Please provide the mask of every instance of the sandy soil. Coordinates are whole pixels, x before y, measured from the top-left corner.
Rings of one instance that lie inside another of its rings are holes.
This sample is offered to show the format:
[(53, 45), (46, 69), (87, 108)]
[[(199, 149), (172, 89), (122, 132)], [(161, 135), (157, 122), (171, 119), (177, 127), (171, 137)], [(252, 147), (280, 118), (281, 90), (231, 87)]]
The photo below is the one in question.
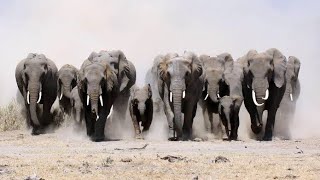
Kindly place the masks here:
[[(132, 140), (112, 141), (97, 143), (91, 142), (83, 135), (76, 136), (70, 133), (56, 133), (37, 136), (31, 136), (28, 131), (9, 131), (0, 133), (0, 179), (24, 179), (30, 176), (47, 179), (320, 179), (320, 139), (299, 140), (291, 141), (276, 140), (271, 142), (262, 142), (253, 140), (228, 142), (223, 140), (197, 142), (193, 141), (183, 142), (154, 141)], [(220, 155), (228, 159), (219, 158)]]

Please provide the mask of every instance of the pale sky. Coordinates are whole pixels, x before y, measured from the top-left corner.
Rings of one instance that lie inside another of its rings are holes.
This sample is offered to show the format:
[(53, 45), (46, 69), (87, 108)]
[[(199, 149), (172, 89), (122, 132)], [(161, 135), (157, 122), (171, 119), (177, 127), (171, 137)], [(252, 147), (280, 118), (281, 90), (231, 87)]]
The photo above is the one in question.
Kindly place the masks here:
[(138, 78), (138, 84), (143, 84), (145, 73), (150, 66), (155, 56), (161, 53), (174, 52), (181, 53), (185, 50), (193, 51), (198, 54), (214, 55), (225, 52), (230, 52), (235, 59), (243, 55), (250, 49), (256, 49), (262, 51), (275, 46), (286, 56), (294, 55), (300, 59), (302, 63), (300, 74), (300, 78), (302, 85), (302, 93), (299, 101), (302, 106), (311, 106), (306, 112), (314, 113), (320, 109), (320, 79), (320, 62), (319, 58), (320, 42), (320, 1), (270, 0), (236, 0), (224, 1), (202, 0), (161, 0), (156, 1), (142, 0), (116, 0), (112, 1), (76, 0), (30, 0), (26, 1), (2, 0), (0, 4), (0, 32), (1, 40), (0, 45), (1, 53), (0, 78), (1, 87), (0, 105), (4, 105), (14, 98), (17, 90), (14, 74), (16, 64), (30, 53), (42, 53), (56, 62), (58, 68), (64, 64), (69, 63), (79, 67), (92, 51), (121, 49), (125, 54), (136, 66)]

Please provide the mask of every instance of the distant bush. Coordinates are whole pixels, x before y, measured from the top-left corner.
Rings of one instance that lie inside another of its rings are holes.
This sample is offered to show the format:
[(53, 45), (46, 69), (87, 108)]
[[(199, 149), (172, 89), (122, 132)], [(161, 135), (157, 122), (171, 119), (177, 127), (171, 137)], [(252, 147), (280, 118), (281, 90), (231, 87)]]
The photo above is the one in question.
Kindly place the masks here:
[(20, 106), (16, 100), (12, 100), (8, 105), (2, 106), (0, 108), (0, 132), (3, 131), (18, 130), (25, 127), (26, 122), (25, 121), (25, 117), (24, 119), (23, 113)]

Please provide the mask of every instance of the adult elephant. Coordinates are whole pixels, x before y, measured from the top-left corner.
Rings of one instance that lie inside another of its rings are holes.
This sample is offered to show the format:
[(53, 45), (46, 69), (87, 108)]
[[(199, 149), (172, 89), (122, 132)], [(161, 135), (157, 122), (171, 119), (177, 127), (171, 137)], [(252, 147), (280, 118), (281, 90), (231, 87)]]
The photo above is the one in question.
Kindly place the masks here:
[(104, 131), (107, 118), (111, 115), (112, 109), (113, 104), (118, 94), (118, 85), (117, 76), (108, 64), (103, 63), (105, 56), (98, 56), (88, 60), (84, 61), (79, 72), (78, 88), (79, 94), (85, 113), (85, 118), (86, 124), (87, 134), (92, 140), (97, 142), (102, 141), (105, 139)]
[(214, 115), (218, 115), (219, 111), (218, 110), (219, 103), (219, 99), (224, 96), (229, 95), (229, 86), (225, 80), (225, 72), (232, 72), (233, 60), (232, 56), (228, 53), (224, 53), (215, 57), (211, 57), (207, 55), (201, 55), (200, 58), (204, 68), (204, 72), (203, 76), (204, 80), (204, 86), (202, 96), (199, 103), (202, 108), (205, 124), (206, 130), (216, 135), (222, 135), (221, 121), (218, 119), (215, 120)]
[(245, 56), (241, 58), (244, 64), (244, 80), (242, 84), (242, 89), (244, 97), (244, 103), (246, 108), (250, 115), (251, 121), (251, 128), (256, 135), (262, 131), (262, 119), (263, 111), (267, 109), (268, 113), (267, 122), (265, 128), (265, 133), (263, 139), (268, 141), (272, 140), (273, 132), (277, 110), (282, 99), (286, 88), (286, 80), (285, 76), (286, 68), (286, 59), (278, 49), (272, 48), (265, 52), (259, 53), (254, 50), (250, 50)]
[(53, 123), (53, 117), (51, 113), (50, 114), (50, 109), (57, 95), (57, 68), (54, 62), (47, 58), (42, 54), (38, 54), (30, 53), (27, 58), (20, 61), (16, 68), (15, 74), (17, 85), (21, 94), (23, 95), (25, 102), (25, 106), (27, 111), (27, 115), (26, 117), (28, 126), (32, 126), (32, 135), (38, 135), (45, 132), (44, 131), (49, 125)]
[[(193, 119), (196, 115), (197, 103), (201, 95), (202, 90), (203, 82), (200, 78), (203, 72), (201, 63), (198, 58), (194, 53), (186, 52), (183, 56), (179, 56), (176, 54), (168, 54), (164, 56), (158, 56), (155, 58), (159, 59), (158, 70), (158, 83), (159, 93), (164, 103), (164, 107), (165, 113), (167, 117), (169, 128), (169, 140), (179, 140), (181, 139), (186, 140), (191, 139), (192, 135), (192, 129)], [(184, 113), (184, 119), (182, 119), (182, 113)], [(175, 136), (175, 132), (177, 133)]]
[(290, 125), (294, 116), (296, 107), (296, 103), (299, 97), (300, 93), (300, 84), (299, 77), (298, 79), (301, 64), (299, 59), (291, 55), (288, 59), (287, 63), (286, 74), (286, 88), (285, 93), (280, 104), (276, 118), (277, 124), (275, 128), (275, 134), (286, 139), (291, 139)]
[(136, 80), (136, 71), (135, 67), (131, 61), (129, 61), (121, 50), (113, 50), (109, 51), (103, 50), (98, 53), (93, 52), (90, 56), (88, 60), (93, 59), (96, 57), (104, 57), (103, 62), (104, 63), (108, 64), (112, 69), (116, 75), (117, 77), (119, 87), (118, 92), (119, 94), (116, 99), (114, 103), (114, 109), (112, 117), (113, 117), (117, 119), (116, 121), (112, 121), (117, 127), (116, 129), (120, 128), (120, 130), (122, 126), (126, 124), (127, 123), (124, 123), (126, 119), (126, 114), (128, 107), (128, 103), (130, 95), (130, 88), (135, 84)]
[(58, 87), (57, 97), (51, 109), (51, 112), (55, 114), (60, 114), (58, 113), (62, 112), (68, 115), (71, 115), (71, 106), (72, 108), (71, 101), (71, 92), (73, 88), (77, 86), (78, 69), (73, 66), (69, 64), (66, 64), (59, 69), (58, 74), (57, 88)]
[(230, 94), (229, 96), (225, 96), (220, 99), (219, 102), (219, 107), (218, 109), (220, 118), (225, 128), (226, 133), (229, 140), (237, 140), (238, 134), (238, 128), (240, 123), (239, 118), (239, 113), (241, 106), (243, 102), (242, 83), (243, 79), (243, 64), (237, 61), (235, 62), (234, 62), (232, 67), (230, 71), (226, 72), (224, 76), (226, 84), (229, 86)]

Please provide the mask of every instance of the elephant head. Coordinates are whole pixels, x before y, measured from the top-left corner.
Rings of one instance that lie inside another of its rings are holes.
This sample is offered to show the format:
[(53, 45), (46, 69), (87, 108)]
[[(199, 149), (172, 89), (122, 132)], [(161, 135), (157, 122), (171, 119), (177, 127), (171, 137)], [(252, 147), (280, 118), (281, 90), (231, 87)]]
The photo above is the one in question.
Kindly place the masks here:
[(247, 64), (244, 68), (244, 72), (245, 80), (247, 88), (252, 89), (252, 99), (256, 106), (262, 106), (269, 96), (269, 89), (270, 83), (274, 83), (277, 88), (281, 88), (285, 83), (286, 62), (286, 58), (283, 56), (279, 50), (273, 48), (268, 50), (264, 53), (259, 53), (254, 50), (249, 51), (246, 57)]
[(73, 88), (77, 85), (77, 81), (78, 71), (74, 66), (68, 64), (61, 67), (58, 73), (58, 95), (60, 100), (64, 97), (70, 99), (70, 94)]
[[(117, 79), (116, 75), (109, 65), (104, 64), (97, 62), (87, 63), (87, 66), (82, 67), (79, 73), (79, 79), (78, 86), (81, 98), (84, 106), (89, 107), (91, 106), (91, 113), (96, 115), (96, 119), (99, 119), (99, 108), (103, 108), (107, 101), (106, 97), (108, 92), (112, 92), (113, 88), (117, 88)], [(109, 111), (109, 116), (111, 113)]]
[[(285, 96), (287, 96), (292, 101), (297, 101), (294, 98), (293, 94), (296, 94), (300, 92), (294, 92), (298, 90), (296, 87), (298, 82), (298, 77), (301, 63), (300, 65), (300, 63), (299, 59), (293, 56), (290, 56), (288, 59), (286, 73), (286, 87)], [(298, 96), (299, 95), (295, 96), (297, 98)]]
[(52, 77), (54, 76), (49, 62), (47, 58), (42, 54), (29, 54), (27, 58), (24, 62), (22, 71), (20, 72), (22, 77), (23, 89), (23, 94), (26, 101), (26, 104), (30, 106), (30, 111), (31, 119), (34, 124), (39, 126), (40, 125), (39, 120), (37, 114), (37, 104), (41, 104), (43, 103), (42, 96), (44, 91), (48, 90), (45, 84), (47, 80), (48, 76)]
[(145, 113), (146, 107), (146, 102), (152, 98), (152, 93), (150, 84), (147, 85), (141, 88), (133, 87), (131, 88), (130, 95), (132, 100), (133, 106), (135, 106), (139, 111), (141, 116), (142, 115)]
[[(229, 89), (225, 81), (224, 73), (225, 69), (225, 66), (226, 62), (224, 58), (229, 59), (228, 56), (223, 57), (225, 58), (219, 57), (212, 57), (204, 55), (200, 56), (200, 58), (202, 62), (205, 70), (204, 83), (205, 81), (203, 96), (204, 100), (211, 99), (214, 103), (218, 103), (220, 98), (225, 95), (229, 95)], [(228, 63), (230, 63), (229, 60)]]
[(164, 101), (169, 101), (170, 107), (174, 115), (175, 130), (177, 131), (178, 137), (182, 137), (182, 104), (188, 102), (183, 102), (192, 96), (192, 89), (188, 88), (195, 81), (202, 75), (202, 67), (201, 63), (196, 55), (192, 53), (185, 53), (185, 56), (179, 56), (176, 54), (168, 54), (162, 58), (158, 65), (158, 75), (163, 83), (159, 88), (161, 88), (160, 93), (162, 92), (162, 98), (163, 96), (163, 91), (165, 87), (168, 92), (168, 99), (164, 99)]

